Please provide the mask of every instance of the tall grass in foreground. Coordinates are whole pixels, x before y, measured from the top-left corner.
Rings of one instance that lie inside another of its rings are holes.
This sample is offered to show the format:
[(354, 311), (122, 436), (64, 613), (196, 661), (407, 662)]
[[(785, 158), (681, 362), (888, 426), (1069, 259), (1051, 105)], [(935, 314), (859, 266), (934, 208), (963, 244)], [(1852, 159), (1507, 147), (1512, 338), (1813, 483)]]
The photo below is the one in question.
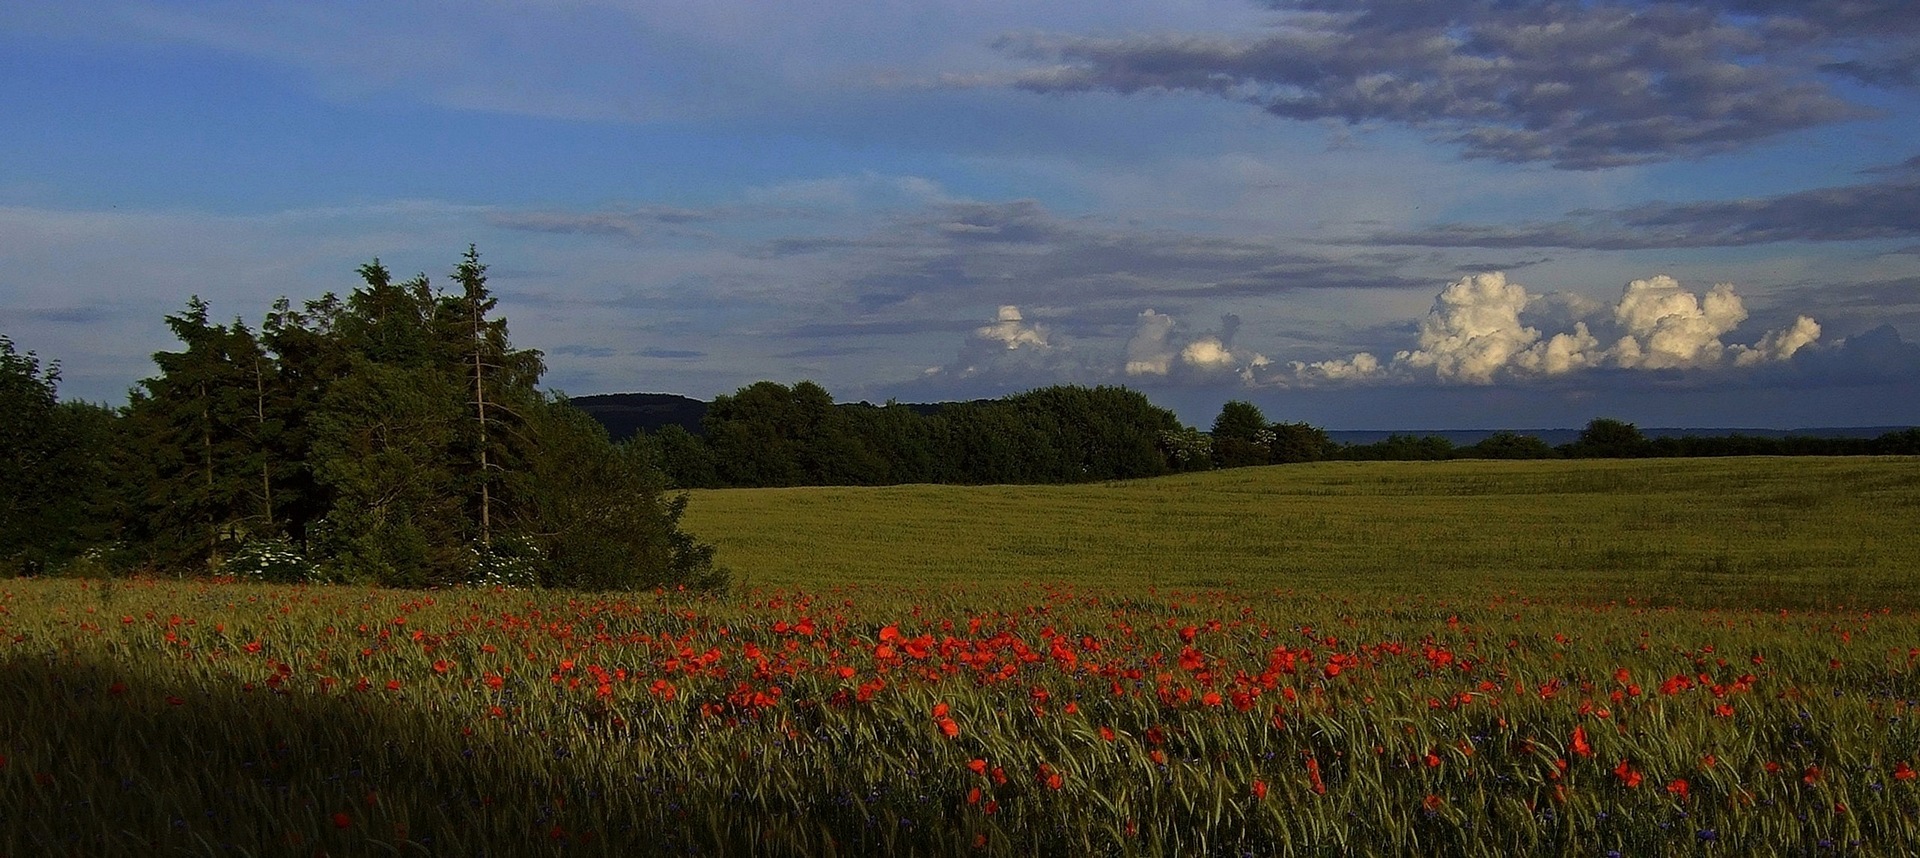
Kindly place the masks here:
[(1088, 586), (823, 587), (811, 593), (763, 589), (720, 600), (475, 591), (407, 592), (211, 583), (3, 581), (0, 592), (0, 855), (247, 854), (1459, 854), (1911, 854), (1920, 844), (1919, 616), (1911, 611), (1698, 610), (1496, 596), (1144, 591)]
[(718, 560), (752, 582), (791, 586), (833, 582), (999, 583), (1066, 580), (1090, 586), (1328, 590), (1340, 593), (1500, 593), (1513, 588), (1601, 599), (1624, 597), (1698, 606), (1920, 605), (1920, 458), (1772, 458), (1511, 462), (1337, 462), (1240, 469), (1128, 482), (1069, 486), (923, 486), (697, 491), (683, 523), (690, 532), (719, 546)]

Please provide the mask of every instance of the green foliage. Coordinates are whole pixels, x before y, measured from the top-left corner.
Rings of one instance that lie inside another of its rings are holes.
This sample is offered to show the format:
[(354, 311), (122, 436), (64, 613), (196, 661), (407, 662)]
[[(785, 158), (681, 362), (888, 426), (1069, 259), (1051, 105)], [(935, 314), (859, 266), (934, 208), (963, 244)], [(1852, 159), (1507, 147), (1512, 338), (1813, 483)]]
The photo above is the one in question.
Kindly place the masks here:
[(91, 547), (112, 540), (114, 530), (107, 516), (111, 514), (111, 475), (106, 461), (113, 444), (111, 413), (95, 405), (57, 402), (58, 365), (41, 366), (36, 354), (18, 352), (10, 338), (0, 334), (0, 574), (33, 574), (56, 568)]
[[(23, 477), (6, 480), (5, 509), (34, 510), (30, 563), (73, 554), (87, 545), (123, 542), (143, 566), (176, 574), (224, 570), (252, 578), (375, 583), (392, 586), (446, 586), (479, 580), (589, 588), (724, 585), (708, 550), (676, 531), (680, 503), (661, 498), (662, 482), (645, 451), (616, 449), (590, 420), (546, 399), (536, 388), (544, 366), (538, 351), (513, 348), (476, 250), (470, 247), (451, 275), (458, 292), (438, 291), (424, 274), (398, 284), (377, 260), (358, 269), (363, 285), (343, 299), (330, 294), (300, 306), (278, 300), (257, 334), (242, 321), (213, 324), (208, 304), (196, 298), (165, 321), (184, 348), (154, 355), (158, 374), (141, 382), (122, 418), (87, 406), (54, 405), (52, 373), (4, 343), (0, 396), (21, 400), (6, 412), (38, 435), (9, 447)], [(28, 519), (10, 514), (0, 525), (0, 539), (13, 539)], [(27, 460), (41, 446), (61, 456)]]
[(1337, 448), (1330, 457), (1354, 461), (1438, 461), (1455, 457), (1456, 451), (1451, 441), (1439, 436), (1417, 436), (1396, 433), (1381, 441), (1370, 444), (1349, 444)]
[(1503, 430), (1496, 432), (1475, 444), (1455, 450), (1455, 455), (1462, 458), (1507, 459), (1537, 459), (1558, 458), (1563, 454), (1537, 437)]
[(630, 590), (684, 584), (705, 589), (724, 587), (726, 575), (712, 567), (712, 549), (680, 534), (677, 524), (685, 508), (685, 498), (663, 498), (658, 471), (649, 468), (640, 448), (610, 445), (603, 428), (590, 417), (559, 400), (541, 403), (530, 426), (539, 441), (528, 475), (528, 512), (518, 527), (540, 556), (542, 584), (588, 590)]
[(1162, 430), (1159, 434), (1159, 446), (1168, 463), (1171, 470), (1178, 472), (1211, 469), (1214, 465), (1214, 438), (1191, 427), (1183, 427), (1177, 430)]
[(534, 540), (521, 536), (508, 536), (493, 541), (484, 552), (477, 548), (471, 549), (469, 576), (468, 583), (478, 587), (514, 589), (528, 589), (541, 586), (541, 579), (548, 560)]
[(1634, 424), (1610, 418), (1600, 418), (1592, 421), (1584, 428), (1575, 442), (1565, 447), (1564, 451), (1568, 456), (1576, 458), (1626, 458), (1646, 456), (1652, 452), (1647, 440)]
[(296, 546), (283, 536), (276, 535), (248, 540), (224, 564), (221, 571), (242, 580), (258, 583), (287, 584), (307, 583), (316, 579), (317, 571)]
[(1219, 467), (1228, 468), (1269, 464), (1272, 460), (1272, 442), (1274, 438), (1260, 409), (1247, 401), (1230, 400), (1224, 404), (1212, 427), (1213, 451)]
[(1274, 423), (1268, 430), (1271, 434), (1271, 461), (1280, 464), (1289, 464), (1319, 461), (1330, 457), (1337, 448), (1325, 430), (1302, 422)]
[(333, 500), (325, 516), (311, 528), (310, 541), (335, 579), (409, 586), (456, 584), (467, 577), (469, 543), (478, 541), (473, 523), (467, 520), (450, 450), (467, 415), (455, 380), (425, 368), (400, 368), (360, 361), (346, 376), (334, 382), (314, 422), (313, 463), (317, 480)]

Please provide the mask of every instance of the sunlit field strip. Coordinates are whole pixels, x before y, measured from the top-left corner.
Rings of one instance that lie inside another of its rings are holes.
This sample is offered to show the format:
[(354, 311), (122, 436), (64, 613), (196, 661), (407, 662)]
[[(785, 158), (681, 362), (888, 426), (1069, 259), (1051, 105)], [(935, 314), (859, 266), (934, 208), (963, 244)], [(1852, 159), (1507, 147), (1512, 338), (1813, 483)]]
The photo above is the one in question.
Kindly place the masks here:
[(1717, 854), (1904, 854), (1920, 844), (1920, 732), (1911, 719), (1920, 687), (1920, 618), (1910, 611), (1699, 610), (1489, 598), (1200, 593), (1114, 596), (1089, 587), (828, 588), (813, 594), (760, 590), (722, 600), (689, 600), (667, 593), (612, 599), (488, 591), (399, 592), (214, 583), (14, 581), (1, 584), (0, 852), (7, 854), (484, 854), (632, 852), (723, 854), (1652, 854), (1696, 850)]
[(719, 561), (752, 583), (800, 587), (827, 582), (998, 583), (1043, 580), (1112, 588), (1333, 589), (1339, 592), (1495, 594), (1516, 588), (1601, 599), (1627, 597), (1694, 605), (1791, 607), (1848, 604), (1920, 605), (1920, 459), (1737, 458), (1733, 459), (1506, 462), (1338, 462), (1241, 469), (1119, 483), (1072, 486), (921, 486), (697, 491), (684, 521), (689, 532), (719, 545)]

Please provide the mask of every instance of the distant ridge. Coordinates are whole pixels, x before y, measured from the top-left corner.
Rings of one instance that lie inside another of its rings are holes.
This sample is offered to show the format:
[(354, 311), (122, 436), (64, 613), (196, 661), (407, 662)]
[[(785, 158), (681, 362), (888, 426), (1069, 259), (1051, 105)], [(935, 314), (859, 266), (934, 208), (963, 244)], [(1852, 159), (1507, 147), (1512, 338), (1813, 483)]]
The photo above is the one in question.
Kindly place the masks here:
[[(669, 425), (677, 425), (696, 435), (702, 433), (701, 421), (708, 408), (708, 402), (676, 394), (652, 393), (618, 393), (570, 397), (568, 402), (601, 422), (614, 442), (624, 440), (641, 431), (653, 433)], [(908, 404), (904, 406), (922, 414), (933, 414), (952, 403)], [(874, 407), (869, 402), (841, 403), (840, 407)]]
[[(641, 431), (656, 432), (668, 425), (678, 425), (694, 434), (701, 434), (701, 422), (709, 403), (689, 397), (662, 393), (617, 393), (573, 397), (568, 401), (601, 422), (615, 441), (624, 440)], [(1906, 426), (1881, 426), (1873, 427), (1824, 427), (1789, 429), (1675, 427), (1640, 429), (1645, 437), (1724, 437), (1735, 435), (1766, 438), (1805, 437), (1830, 438), (1873, 438), (1910, 428)], [(1494, 434), (1498, 429), (1404, 429), (1396, 430), (1332, 430), (1327, 433), (1335, 443), (1360, 445), (1376, 443), (1395, 435), (1444, 438), (1456, 446), (1470, 446)], [(1509, 429), (1519, 435), (1533, 436), (1550, 445), (1570, 444), (1580, 436), (1581, 428)], [(955, 403), (906, 404), (918, 413), (931, 414)], [(852, 407), (870, 406), (866, 403), (849, 403)]]
[(570, 397), (569, 403), (587, 413), (605, 426), (610, 437), (616, 441), (626, 440), (641, 431), (654, 432), (669, 425), (678, 425), (697, 435), (701, 430), (700, 422), (708, 407), (706, 402), (681, 395), (657, 393), (618, 393)]
[[(1395, 435), (1419, 437), (1433, 436), (1443, 438), (1458, 446), (1471, 446), (1499, 431), (1511, 431), (1518, 435), (1535, 437), (1550, 445), (1557, 446), (1574, 442), (1583, 430), (1579, 428), (1555, 428), (1551, 429), (1517, 429), (1509, 430), (1475, 429), (1424, 430), (1414, 429), (1392, 430), (1330, 430), (1328, 434), (1332, 441), (1345, 444), (1373, 444)], [(1656, 428), (1639, 427), (1642, 434), (1649, 438), (1676, 437), (1726, 437), (1735, 435), (1765, 438), (1805, 437), (1822, 438), (1876, 438), (1891, 432), (1904, 431), (1908, 426), (1882, 426), (1878, 427), (1829, 427), (1785, 429), (1672, 427)]]

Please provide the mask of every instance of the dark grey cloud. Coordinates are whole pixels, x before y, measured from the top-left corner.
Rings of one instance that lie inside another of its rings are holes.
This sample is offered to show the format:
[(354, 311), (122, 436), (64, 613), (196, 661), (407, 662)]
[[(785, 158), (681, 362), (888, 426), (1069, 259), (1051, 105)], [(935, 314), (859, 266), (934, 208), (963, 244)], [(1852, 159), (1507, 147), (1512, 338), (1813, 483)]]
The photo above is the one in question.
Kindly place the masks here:
[(1920, 177), (1908, 162), (1899, 169), (1886, 171), (1884, 180), (1759, 198), (1683, 203), (1655, 202), (1622, 209), (1578, 212), (1561, 221), (1507, 226), (1444, 224), (1419, 231), (1375, 234), (1366, 240), (1370, 244), (1452, 247), (1557, 247), (1607, 250), (1739, 246), (1789, 241), (1829, 242), (1920, 237)]
[(689, 226), (716, 220), (725, 213), (715, 210), (657, 206), (630, 209), (589, 212), (526, 211), (494, 211), (485, 215), (484, 222), (499, 228), (539, 233), (611, 236), (639, 240), (685, 235), (696, 232)]
[(774, 357), (785, 359), (801, 359), (843, 357), (880, 351), (878, 346), (821, 345), (775, 354)]
[(1426, 287), (1430, 279), (1408, 279), (1397, 272), (1412, 256), (1381, 252), (1329, 256), (1293, 248), (1290, 242), (1201, 235), (1182, 231), (1142, 229), (1104, 219), (1060, 216), (1034, 201), (945, 204), (895, 217), (863, 235), (770, 242), (760, 252), (790, 254), (803, 244), (807, 253), (829, 254), (839, 271), (835, 284), (849, 314), (889, 316), (932, 309), (976, 311), (981, 305), (1078, 306), (1124, 303), (1137, 312), (1143, 302), (1163, 305), (1205, 298), (1270, 295), (1299, 290)]
[(705, 357), (707, 353), (703, 351), (650, 347), (637, 350), (632, 353), (636, 356), (661, 359), (688, 360)]
[(979, 325), (977, 321), (942, 319), (899, 319), (840, 322), (828, 322), (803, 324), (786, 330), (783, 336), (800, 339), (835, 339), (848, 337), (913, 335), (931, 333), (953, 333), (971, 330)]
[(998, 42), (1001, 50), (1042, 64), (1015, 77), (1015, 86), (1038, 92), (1192, 92), (1247, 102), (1288, 120), (1402, 124), (1463, 148), (1469, 157), (1587, 169), (1666, 161), (1739, 149), (1782, 134), (1869, 115), (1834, 91), (1820, 66), (1858, 78), (1899, 78), (1914, 29), (1890, 3), (1860, 3), (1850, 11), (1822, 11), (1823, 3), (1723, 2), (1719, 4), (1514, 2), (1495, 0), (1270, 0), (1268, 5), (1290, 14), (1270, 33), (1256, 39), (1164, 34), (1112, 38), (1012, 36)]
[(115, 318), (116, 314), (105, 308), (94, 306), (73, 306), (66, 307), (30, 308), (8, 311), (3, 316), (27, 321), (60, 324), (91, 324)]
[(617, 352), (613, 348), (573, 344), (566, 344), (543, 350), (550, 354), (576, 357), (601, 358), (614, 356)]

